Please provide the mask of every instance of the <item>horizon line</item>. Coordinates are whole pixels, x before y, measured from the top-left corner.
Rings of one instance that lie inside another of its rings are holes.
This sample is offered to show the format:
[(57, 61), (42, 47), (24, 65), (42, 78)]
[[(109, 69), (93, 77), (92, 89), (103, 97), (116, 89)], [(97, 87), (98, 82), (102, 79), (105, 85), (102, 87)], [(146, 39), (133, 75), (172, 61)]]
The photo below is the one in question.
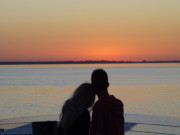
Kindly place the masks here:
[(180, 60), (153, 60), (155, 61), (151, 60), (149, 62), (149, 60), (133, 61), (119, 61), (111, 60), (113, 61), (109, 60), (84, 60), (82, 61), (78, 60), (80, 61), (72, 60), (68, 60), (66, 61), (8, 61), (0, 62), (0, 65), (6, 65), (21, 64), (106, 64), (110, 63), (108, 64), (119, 63), (180, 63)]

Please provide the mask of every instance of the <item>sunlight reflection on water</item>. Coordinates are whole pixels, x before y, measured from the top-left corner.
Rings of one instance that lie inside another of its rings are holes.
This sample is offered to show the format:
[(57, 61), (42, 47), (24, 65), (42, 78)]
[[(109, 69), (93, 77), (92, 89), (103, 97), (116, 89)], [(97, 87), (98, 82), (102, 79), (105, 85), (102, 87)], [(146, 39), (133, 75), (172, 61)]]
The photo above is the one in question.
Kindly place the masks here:
[(90, 81), (90, 76), (93, 70), (97, 68), (102, 68), (106, 70), (109, 76), (110, 85), (109, 92), (122, 100), (124, 104), (125, 113), (143, 114), (165, 116), (176, 117), (180, 117), (180, 63), (162, 63), (152, 64), (89, 64), (47, 65), (0, 65), (0, 119), (16, 117), (29, 116), (59, 114), (62, 106), (66, 99), (70, 97), (77, 86), (85, 81), (86, 82)]
[(112, 90), (112, 94), (113, 94), (124, 102), (125, 113), (145, 114), (154, 115), (165, 116), (176, 117), (180, 117), (180, 90), (180, 86), (138, 86), (134, 87), (113, 87)]
[(52, 87), (40, 86), (36, 87), (30, 86), (31, 87), (25, 86), (2, 86), (0, 87), (1, 93), (0, 98), (1, 100), (0, 105), (1, 111), (0, 115), (0, 119), (25, 116), (43, 115), (52, 114), (56, 114), (60, 113), (60, 109), (65, 100), (71, 95), (74, 88), (68, 87), (69, 88), (57, 87)]
[[(0, 98), (1, 99), (0, 106), (1, 109), (0, 118), (1, 119), (16, 117), (29, 116), (44, 115), (55, 114), (59, 114), (62, 106), (66, 99), (70, 97), (74, 91), (75, 87), (55, 87), (37, 86), (39, 87), (33, 86), (0, 86), (1, 93)], [(143, 86), (129, 87), (109, 87), (110, 94), (112, 94), (123, 101), (124, 105), (125, 113), (145, 114), (152, 115), (166, 116), (175, 117), (180, 117), (180, 91), (179, 93), (180, 86), (174, 87), (176, 86)]]

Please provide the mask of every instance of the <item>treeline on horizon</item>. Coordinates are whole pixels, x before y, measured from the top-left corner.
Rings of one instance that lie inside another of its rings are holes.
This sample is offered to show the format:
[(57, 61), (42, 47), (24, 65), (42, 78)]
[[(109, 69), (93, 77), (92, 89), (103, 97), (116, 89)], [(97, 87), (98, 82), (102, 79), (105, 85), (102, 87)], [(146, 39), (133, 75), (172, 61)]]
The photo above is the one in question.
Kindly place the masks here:
[(180, 60), (168, 61), (145, 61), (147, 60), (139, 61), (109, 61), (105, 60), (93, 61), (90, 60), (86, 61), (31, 61), (25, 62), (27, 61), (17, 62), (0, 62), (0, 65), (8, 65), (23, 64), (101, 64), (116, 63), (180, 63)]

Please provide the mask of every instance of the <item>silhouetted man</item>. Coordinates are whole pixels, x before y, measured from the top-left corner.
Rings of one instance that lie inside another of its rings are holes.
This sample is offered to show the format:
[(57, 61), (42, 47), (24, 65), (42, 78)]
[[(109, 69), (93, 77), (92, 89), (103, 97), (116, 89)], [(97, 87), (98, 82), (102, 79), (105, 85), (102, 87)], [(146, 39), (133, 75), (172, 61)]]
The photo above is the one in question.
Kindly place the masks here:
[(99, 100), (98, 100), (93, 108), (92, 122), (91, 131), (91, 135), (124, 135), (124, 115), (123, 104), (120, 100), (115, 98), (113, 95), (109, 95), (108, 91), (108, 87), (109, 85), (107, 73), (102, 69), (96, 69), (98, 70), (94, 70), (91, 77), (91, 81), (95, 91), (97, 95)]

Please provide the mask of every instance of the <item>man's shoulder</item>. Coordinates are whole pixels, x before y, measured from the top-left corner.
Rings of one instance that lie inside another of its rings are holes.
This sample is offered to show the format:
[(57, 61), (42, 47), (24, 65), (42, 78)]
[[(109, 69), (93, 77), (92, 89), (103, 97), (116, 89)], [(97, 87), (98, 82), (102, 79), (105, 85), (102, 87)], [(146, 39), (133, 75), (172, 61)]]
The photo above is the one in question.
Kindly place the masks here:
[(110, 95), (106, 100), (112, 103), (122, 104), (123, 106), (123, 102), (119, 99), (114, 96), (115, 95)]
[(100, 100), (96, 101), (96, 102), (93, 108), (93, 111), (96, 111), (94, 110), (99, 111), (97, 110), (101, 111), (105, 110), (106, 106), (105, 107), (105, 102), (103, 100)]
[(115, 102), (116, 102), (122, 105), (123, 107), (123, 102), (119, 99), (117, 99), (117, 98), (113, 96), (115, 98), (114, 101)]
[(103, 108), (104, 105), (102, 101), (101, 103), (101, 100), (98, 100), (95, 104), (93, 108)]
[(94, 108), (97, 108), (95, 107), (99, 108), (103, 108), (108, 105), (108, 106), (111, 105), (109, 106), (113, 105), (122, 106), (123, 108), (123, 103), (119, 98), (118, 100), (115, 96), (111, 95), (109, 97), (103, 98), (97, 101), (95, 104)]

